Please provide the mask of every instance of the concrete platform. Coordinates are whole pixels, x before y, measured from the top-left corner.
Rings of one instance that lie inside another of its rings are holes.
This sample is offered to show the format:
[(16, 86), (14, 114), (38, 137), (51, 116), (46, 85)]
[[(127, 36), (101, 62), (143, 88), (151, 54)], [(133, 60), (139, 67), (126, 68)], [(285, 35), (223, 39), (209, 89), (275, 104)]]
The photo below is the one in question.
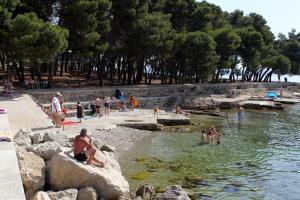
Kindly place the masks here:
[(299, 99), (295, 99), (285, 98), (277, 98), (279, 99), (274, 99), (274, 102), (279, 102), (285, 104), (293, 104), (300, 103)]
[[(22, 183), (17, 160), (15, 149), (13, 142), (0, 142), (0, 153), (1, 151), (0, 158), (1, 162), (0, 163), (0, 181), (1, 179), (0, 188), (0, 199), (3, 200), (25, 200), (25, 196)], [(1, 136), (11, 136), (10, 128), (8, 120), (6, 114), (1, 114), (0, 117)]]
[(239, 102), (238, 105), (244, 107), (244, 108), (253, 109), (264, 109), (264, 108), (268, 109), (279, 110), (283, 110), (284, 108), (284, 107), (281, 103), (272, 101), (253, 101), (250, 100), (248, 101)]
[[(114, 128), (118, 126), (122, 126), (139, 129), (146, 130), (160, 130), (161, 124), (160, 126), (159, 122), (163, 122), (170, 121), (173, 125), (178, 124), (190, 124), (190, 119), (182, 115), (179, 115), (174, 113), (170, 113), (161, 111), (158, 118), (154, 117), (152, 109), (135, 109), (134, 111), (120, 112), (115, 110), (111, 111), (110, 116), (94, 117), (87, 116), (81, 123), (77, 123), (78, 119), (75, 117), (65, 118), (69, 121), (76, 122), (73, 126), (65, 126), (65, 133), (71, 138), (78, 134), (82, 128), (86, 128), (90, 132), (97, 130), (110, 129)], [(52, 131), (56, 130), (53, 127)]]

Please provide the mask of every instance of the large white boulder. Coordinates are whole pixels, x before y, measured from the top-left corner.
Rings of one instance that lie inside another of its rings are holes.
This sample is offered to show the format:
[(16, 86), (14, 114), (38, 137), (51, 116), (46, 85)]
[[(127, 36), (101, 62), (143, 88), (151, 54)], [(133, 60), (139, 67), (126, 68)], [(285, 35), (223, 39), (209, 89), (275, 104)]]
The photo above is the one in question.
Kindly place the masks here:
[(28, 151), (36, 154), (43, 158), (46, 161), (51, 159), (53, 155), (57, 154), (58, 153), (62, 152), (62, 149), (58, 142), (52, 142), (48, 141), (48, 142), (33, 145), (27, 148)]
[(76, 161), (73, 156), (64, 152), (54, 155), (48, 164), (47, 171), (48, 177), (48, 181), (53, 190), (62, 190), (70, 188), (78, 188), (90, 187), (94, 188), (97, 192), (98, 196), (104, 197), (106, 199), (117, 199), (121, 196), (129, 192), (129, 184), (122, 175), (119, 165), (114, 157), (110, 153), (106, 152), (102, 153), (102, 152), (97, 151), (97, 157), (107, 161), (105, 168), (95, 167)]
[(27, 152), (21, 149), (22, 148), (17, 148), (17, 154), (19, 167), (22, 180), (24, 186), (25, 192), (30, 191), (36, 191), (44, 187), (45, 181), (45, 164), (43, 159), (31, 152)]
[(76, 200), (77, 198), (78, 191), (75, 189), (69, 189), (67, 190), (55, 192), (50, 191), (48, 192), (47, 192), (51, 200)]
[(21, 128), (16, 134), (14, 137), (14, 141), (18, 146), (29, 147), (31, 144), (30, 131), (26, 131), (26, 129), (25, 128)]

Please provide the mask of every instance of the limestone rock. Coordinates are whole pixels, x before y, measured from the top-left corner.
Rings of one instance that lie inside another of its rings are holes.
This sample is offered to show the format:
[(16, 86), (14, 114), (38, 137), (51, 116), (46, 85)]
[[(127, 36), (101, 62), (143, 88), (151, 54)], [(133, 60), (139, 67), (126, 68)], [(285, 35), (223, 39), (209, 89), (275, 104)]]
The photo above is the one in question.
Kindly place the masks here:
[(17, 153), (17, 154), (20, 171), (21, 176), (25, 191), (26, 192), (30, 190), (36, 191), (44, 187), (45, 181), (45, 164), (43, 160), (43, 159), (31, 152), (27, 152), (23, 150), (19, 149), (18, 148)]
[(181, 186), (177, 185), (175, 185), (173, 186), (167, 187), (167, 188), (166, 192), (158, 194), (157, 195), (155, 198), (155, 200), (170, 200), (168, 199), (177, 200), (190, 200), (190, 199), (187, 193), (183, 190)]
[(110, 156), (112, 155), (107, 152), (102, 153), (98, 151), (96, 155), (99, 158), (107, 161), (105, 168), (95, 167), (76, 161), (73, 157), (73, 155), (69, 155), (63, 152), (58, 154), (54, 155), (48, 164), (47, 172), (48, 176), (48, 181), (51, 187), (55, 190), (61, 190), (69, 188), (78, 188), (91, 187), (96, 190), (98, 195), (107, 199), (118, 199), (122, 195), (129, 192), (129, 187), (128, 183), (122, 175), (120, 168), (115, 158)]
[(102, 148), (101, 146), (100, 151), (114, 152), (115, 151), (115, 147), (108, 145), (102, 145)]
[(43, 142), (43, 136), (45, 136), (41, 133), (37, 133), (31, 136), (32, 142), (32, 144), (38, 144), (42, 142)]
[(45, 133), (44, 137), (43, 138), (43, 139), (45, 142), (50, 141), (54, 141), (58, 142), (61, 146), (65, 147), (69, 147), (72, 146), (69, 141), (69, 140), (68, 136), (62, 133), (60, 133), (59, 131), (56, 133), (48, 133), (50, 132)]
[(139, 197), (140, 197), (144, 200), (151, 200), (155, 195), (155, 190), (154, 186), (146, 184), (142, 186), (136, 191), (136, 196)]
[(33, 145), (28, 148), (27, 149), (27, 150), (36, 154), (43, 158), (46, 161), (51, 159), (53, 155), (54, 155), (58, 153), (62, 152), (62, 148), (60, 147), (59, 143), (55, 142), (51, 142), (49, 141), (47, 142)]
[(77, 198), (78, 191), (75, 189), (70, 189), (66, 190), (57, 192), (51, 192), (53, 191), (48, 192), (48, 194), (51, 200), (76, 200)]
[(21, 128), (23, 129), (20, 129), (14, 137), (14, 141), (18, 146), (22, 146), (29, 147), (31, 144), (30, 132), (29, 131), (27, 132), (25, 128)]
[(48, 194), (48, 193), (41, 191), (40, 191), (36, 193), (33, 199), (34, 200), (51, 200)]
[(78, 191), (77, 200), (97, 200), (97, 194), (95, 190), (96, 189), (94, 189), (90, 187), (86, 188), (83, 188)]

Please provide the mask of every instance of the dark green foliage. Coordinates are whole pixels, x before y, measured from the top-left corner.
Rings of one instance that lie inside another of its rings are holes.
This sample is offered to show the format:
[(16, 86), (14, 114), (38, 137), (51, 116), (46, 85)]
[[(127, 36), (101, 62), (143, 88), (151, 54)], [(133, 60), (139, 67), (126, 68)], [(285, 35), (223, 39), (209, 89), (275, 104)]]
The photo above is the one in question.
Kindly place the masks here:
[(293, 30), (287, 36), (280, 34), (276, 40), (263, 16), (256, 13), (245, 15), (243, 11), (237, 10), (231, 13), (223, 12), (219, 6), (204, 1), (186, 0), (1, 0), (0, 5), (0, 67), (4, 70), (10, 71), (8, 64), (12, 64), (20, 81), (24, 80), (24, 71), (30, 71), (33, 79), (34, 71), (38, 71), (36, 75), (40, 78), (42, 73), (49, 74), (49, 80), (55, 75), (75, 76), (74, 70), (79, 71), (77, 75), (92, 79), (97, 79), (100, 86), (106, 82), (122, 84), (150, 84), (155, 80), (159, 79), (162, 84), (169, 83), (204, 82), (210, 80), (218, 83), (222, 72), (230, 70), (229, 80), (235, 81), (241, 74), (243, 81), (269, 81), (273, 72), (287, 73), (290, 69), (292, 73), (299, 73), (300, 63), (300, 34)]
[(67, 46), (67, 42), (66, 38), (68, 34), (66, 30), (54, 25), (49, 22), (45, 23), (41, 20), (33, 13), (27, 13), (23, 15), (19, 14), (15, 18), (10, 20), (6, 22), (7, 28), (7, 37), (10, 50), (13, 55), (12, 59), (16, 59), (23, 60), (28, 59), (31, 61), (36, 61), (40, 59), (46, 62), (49, 62), (53, 56), (64, 51)]

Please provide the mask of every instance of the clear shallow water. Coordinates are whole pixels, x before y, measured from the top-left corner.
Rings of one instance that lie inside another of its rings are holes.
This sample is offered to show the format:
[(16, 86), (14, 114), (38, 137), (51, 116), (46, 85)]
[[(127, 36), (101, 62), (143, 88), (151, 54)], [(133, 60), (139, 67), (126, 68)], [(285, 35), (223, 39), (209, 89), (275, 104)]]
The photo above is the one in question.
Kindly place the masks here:
[[(236, 113), (230, 113), (228, 119), (204, 116), (194, 116), (194, 121), (200, 125), (199, 130), (192, 133), (157, 133), (138, 144), (129, 152), (123, 155), (120, 161), (123, 173), (133, 189), (145, 183), (150, 183), (158, 187), (163, 187), (173, 184), (181, 184), (198, 199), (288, 199), (300, 199), (300, 126), (298, 121), (300, 117), (300, 105), (289, 106), (285, 111), (278, 112), (278, 115), (272, 115), (256, 111), (246, 111), (243, 123), (237, 123)], [(200, 130), (204, 127), (208, 127), (213, 124), (222, 135), (221, 145), (200, 145)]]

